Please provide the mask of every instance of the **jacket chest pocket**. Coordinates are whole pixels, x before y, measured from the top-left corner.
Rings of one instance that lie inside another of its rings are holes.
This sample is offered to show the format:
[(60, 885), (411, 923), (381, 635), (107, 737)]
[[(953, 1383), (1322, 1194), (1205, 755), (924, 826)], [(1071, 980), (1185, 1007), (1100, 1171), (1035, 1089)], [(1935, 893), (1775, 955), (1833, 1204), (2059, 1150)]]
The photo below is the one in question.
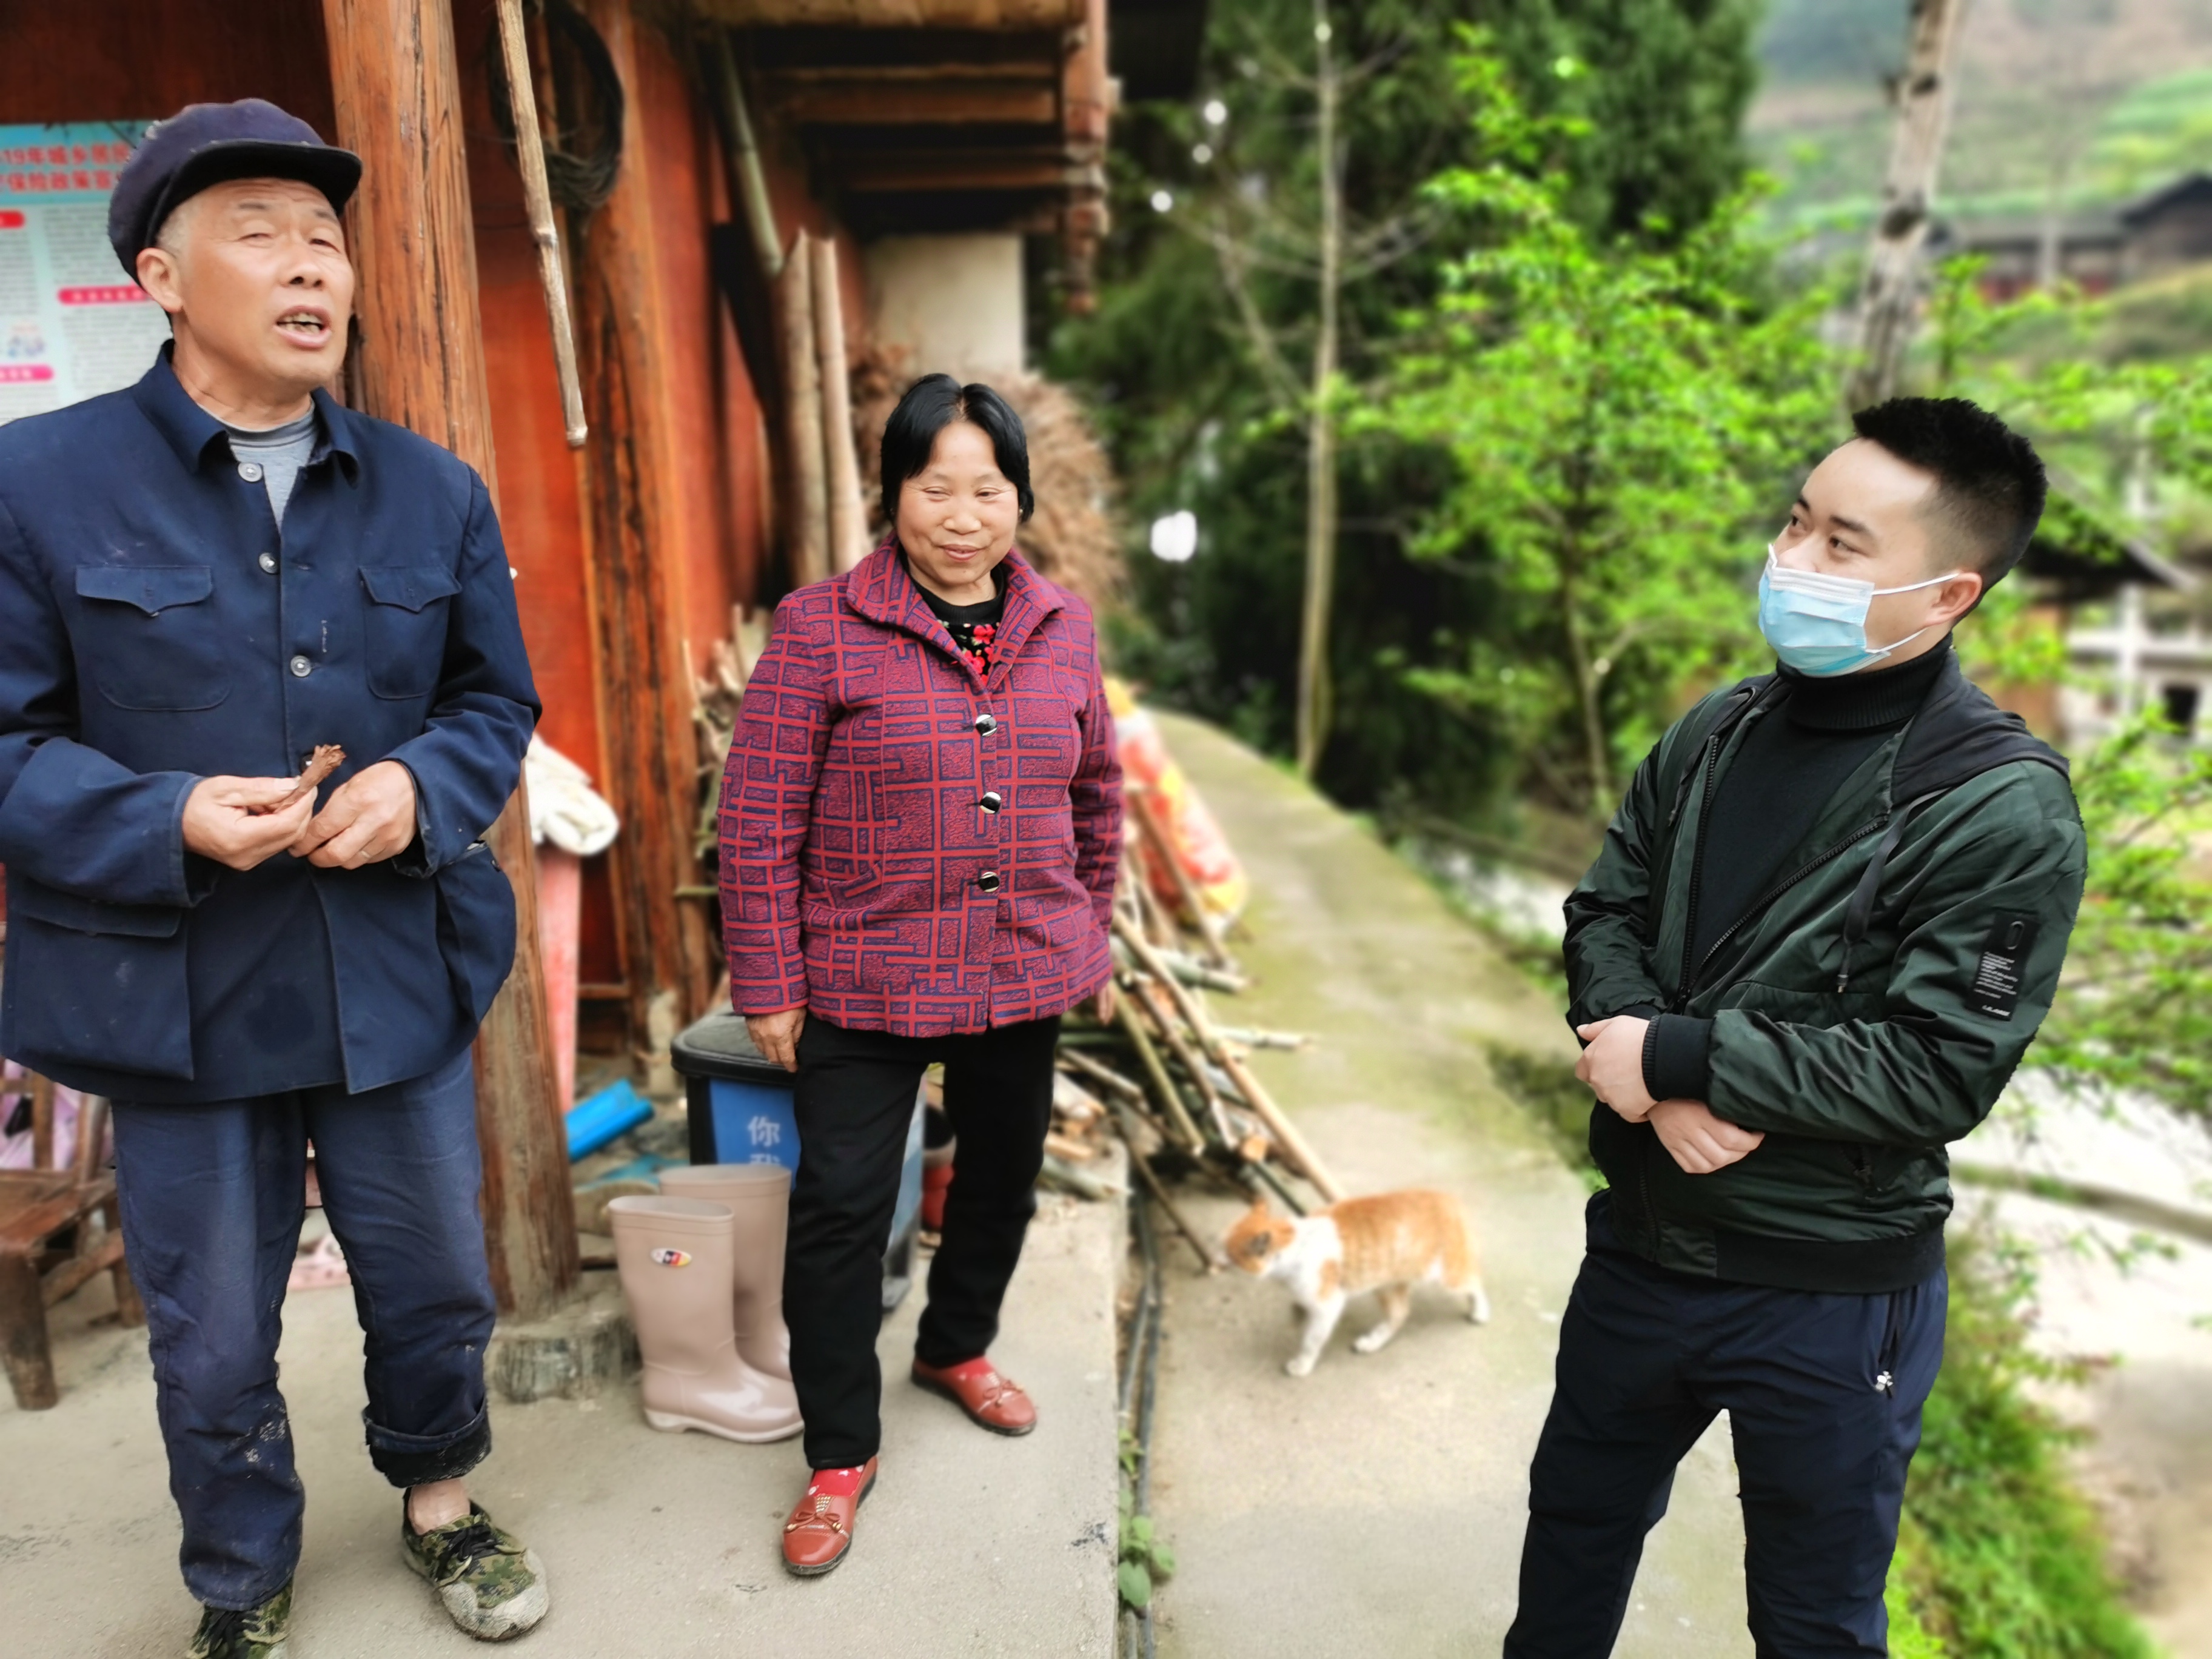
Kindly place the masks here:
[(368, 599), (365, 621), (368, 684), (374, 695), (393, 700), (428, 696), (439, 684), (445, 655), (451, 599), (461, 590), (457, 577), (440, 565), (362, 567), (360, 573)]
[(80, 566), (76, 572), (76, 591), (80, 601), (81, 657), (101, 696), (115, 707), (140, 711), (190, 711), (212, 708), (225, 701), (230, 689), (229, 653), (216, 617), (210, 566)]

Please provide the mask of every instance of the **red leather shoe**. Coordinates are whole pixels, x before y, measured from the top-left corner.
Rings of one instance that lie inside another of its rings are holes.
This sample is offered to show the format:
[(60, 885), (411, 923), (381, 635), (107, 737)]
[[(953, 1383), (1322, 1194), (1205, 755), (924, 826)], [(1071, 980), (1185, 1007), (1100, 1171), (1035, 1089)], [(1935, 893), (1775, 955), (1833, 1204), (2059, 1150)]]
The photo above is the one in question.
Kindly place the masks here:
[(1032, 1401), (1016, 1383), (1000, 1376), (987, 1358), (980, 1357), (953, 1366), (936, 1369), (915, 1359), (911, 1371), (914, 1382), (952, 1401), (975, 1423), (991, 1431), (1009, 1436), (1026, 1435), (1036, 1427), (1037, 1414)]
[(879, 1461), (872, 1457), (859, 1469), (830, 1469), (813, 1471), (807, 1488), (786, 1522), (782, 1543), (783, 1559), (788, 1571), (797, 1576), (819, 1576), (837, 1567), (852, 1545), (854, 1521), (859, 1507), (873, 1486)]

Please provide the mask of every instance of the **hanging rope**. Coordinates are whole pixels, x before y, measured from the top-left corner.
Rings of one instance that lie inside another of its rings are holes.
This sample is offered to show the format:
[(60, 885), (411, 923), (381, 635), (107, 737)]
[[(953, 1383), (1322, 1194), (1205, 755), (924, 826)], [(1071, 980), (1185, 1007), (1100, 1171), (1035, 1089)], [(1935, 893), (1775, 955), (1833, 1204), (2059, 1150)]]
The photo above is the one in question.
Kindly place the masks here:
[[(529, 9), (542, 15), (546, 26), (558, 92), (556, 131), (546, 140), (544, 159), (549, 185), (554, 198), (574, 213), (587, 215), (603, 205), (612, 192), (620, 169), (626, 93), (605, 43), (590, 21), (566, 0), (534, 0)], [(494, 125), (501, 142), (512, 151), (517, 140), (495, 18), (483, 49)]]

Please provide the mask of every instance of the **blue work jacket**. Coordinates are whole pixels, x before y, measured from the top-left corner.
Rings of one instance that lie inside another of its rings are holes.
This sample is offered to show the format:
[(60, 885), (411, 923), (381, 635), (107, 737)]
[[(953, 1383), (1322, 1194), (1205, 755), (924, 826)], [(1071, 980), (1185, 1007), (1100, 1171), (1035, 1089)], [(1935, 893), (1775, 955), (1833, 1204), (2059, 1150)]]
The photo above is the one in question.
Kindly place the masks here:
[[(184, 392), (167, 349), (136, 387), (0, 427), (0, 859), (8, 872), (7, 958), (0, 999), (0, 1051), (70, 1085), (131, 1100), (190, 1103), (341, 1082), (357, 1091), (422, 1075), (460, 1052), (513, 966), (514, 892), (481, 838), (514, 789), (539, 708), (520, 632), (510, 568), (485, 484), (466, 464), (421, 437), (315, 395), (321, 436), (291, 495), (280, 531), (257, 468), (240, 468), (222, 424)], [(323, 797), (362, 768), (389, 758), (406, 766), (417, 785), (418, 839), (397, 858), (357, 870), (320, 869), (282, 852), (247, 873), (185, 852), (180, 826), (186, 795), (203, 775), (285, 776), (327, 742), (346, 751)]]

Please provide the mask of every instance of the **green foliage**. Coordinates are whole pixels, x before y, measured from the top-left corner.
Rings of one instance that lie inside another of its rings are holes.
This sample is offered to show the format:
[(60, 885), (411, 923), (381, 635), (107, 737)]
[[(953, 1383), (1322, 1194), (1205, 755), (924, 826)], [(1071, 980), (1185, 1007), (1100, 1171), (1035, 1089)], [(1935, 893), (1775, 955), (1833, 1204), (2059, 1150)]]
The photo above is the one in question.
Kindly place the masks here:
[(2190, 868), (2190, 833), (2203, 827), (2212, 807), (2212, 749), (2177, 744), (2154, 718), (2138, 718), (2098, 747), (2076, 769), (2074, 781), (2091, 852), (2087, 890), (2070, 949), (2066, 981), (2027, 1060), (2075, 1084), (2142, 1092), (2200, 1117), (2212, 1118), (2212, 886)]
[(1825, 295), (1764, 302), (1765, 250), (1747, 240), (1741, 198), (1672, 246), (1599, 240), (1571, 213), (1571, 180), (1542, 159), (1559, 149), (1559, 123), (1527, 114), (1494, 58), (1477, 52), (1463, 58), (1462, 86), (1481, 144), (1475, 163), (1443, 174), (1431, 191), (1485, 238), (1447, 270), (1447, 291), (1396, 368), (1391, 396), (1370, 423), (1449, 455), (1455, 476), (1414, 546), (1415, 556), (1482, 568), (1505, 623), (1464, 640), (1456, 663), (1405, 667), (1407, 683), (1486, 729), (1532, 769), (1527, 781), (1595, 817), (1611, 813), (1619, 773), (1651, 744), (1685, 690), (1753, 663), (1758, 641), (1748, 593), (1766, 537), (1801, 473), (1836, 437), (1835, 369), (1813, 325)]
[[(1311, 127), (1311, 0), (1249, 0), (1212, 9), (1201, 98), (1221, 100), (1226, 120), (1209, 125), (1197, 106), (1136, 106), (1118, 118), (1111, 175), (1115, 228), (1102, 255), (1097, 313), (1060, 324), (1039, 352), (1054, 377), (1085, 387), (1115, 459), (1133, 522), (1188, 508), (1202, 527), (1197, 558), (1170, 567), (1132, 548), (1135, 606), (1109, 635), (1118, 665), (1165, 700), (1218, 720), (1264, 750), (1289, 746), (1305, 509), (1303, 415), (1264, 360), (1263, 333), (1296, 382), (1307, 373), (1316, 291), (1309, 264), (1316, 188)], [(1747, 0), (1370, 0), (1334, 6), (1334, 51), (1349, 70), (1343, 115), (1346, 194), (1359, 240), (1344, 300), (1344, 396), (1365, 398), (1389, 371), (1405, 316), (1426, 310), (1473, 232), (1424, 187), (1439, 171), (1474, 164), (1480, 151), (1453, 67), (1459, 24), (1492, 23), (1505, 72), (1559, 122), (1575, 185), (1570, 210), (1595, 226), (1692, 225), (1741, 182), (1734, 128), (1750, 86)], [(1320, 776), (1336, 799), (1370, 807), (1408, 796), (1457, 815), (1476, 814), (1515, 778), (1514, 760), (1492, 728), (1417, 688), (1408, 672), (1461, 667), (1469, 640), (1504, 625), (1492, 569), (1411, 556), (1408, 543), (1452, 473), (1448, 457), (1372, 427), (1346, 438), (1340, 471), (1343, 520), (1331, 632), (1337, 725)], [(1211, 233), (1219, 227), (1253, 254), (1243, 280), (1255, 331), (1231, 291)]]
[[(2066, 1479), (2063, 1457), (2075, 1437), (2027, 1397), (2026, 1384), (2069, 1378), (2072, 1370), (2038, 1356), (2028, 1346), (2021, 1311), (2033, 1292), (2033, 1279), (2025, 1256), (2014, 1247), (1972, 1239), (1953, 1241), (1944, 1370), (1924, 1411), (1923, 1442), (1912, 1464), (1891, 1595), (1916, 1613), (1922, 1653), (1949, 1652), (1978, 1659), (2151, 1659), (2154, 1650), (2118, 1599), (2095, 1516)], [(1915, 1650), (1893, 1640), (1893, 1654)]]
[(1757, 0), (1492, 0), (1467, 9), (1493, 44), (1500, 64), (1532, 112), (1569, 138), (1555, 154), (1564, 184), (1559, 204), (1574, 221), (1598, 234), (1683, 235), (1704, 223), (1740, 188), (1746, 165), (1739, 131), (1757, 81), (1753, 39), (1763, 5)]
[[(2091, 857), (2086, 891), (2059, 996), (2025, 1061), (2078, 1086), (2143, 1092), (2181, 1110), (2212, 1118), (2212, 886), (2190, 865), (2191, 839), (2212, 815), (2212, 751), (2179, 744), (2147, 714), (2076, 761), (2074, 781)], [(2093, 301), (2069, 291), (1996, 306), (1979, 296), (1973, 263), (1961, 261), (1941, 273), (1929, 359), (1937, 390), (1969, 395), (2033, 435), (2046, 457), (2062, 464), (2045, 533), (2074, 545), (2118, 554), (2120, 510), (2132, 477), (2155, 478), (2169, 507), (2212, 496), (2212, 356), (2143, 357), (2110, 349), (2112, 320), (2124, 300)], [(2058, 641), (2026, 615), (2026, 584), (2002, 585), (1960, 634), (1961, 650), (1977, 677), (2016, 684), (2051, 683), (2064, 672)]]
[(1885, 1607), (1889, 1619), (1887, 1650), (1892, 1659), (1949, 1659), (1948, 1645), (1927, 1630), (1912, 1608), (1901, 1549), (1893, 1559), (1885, 1587)]
[(1141, 1611), (1149, 1607), (1155, 1585), (1172, 1577), (1176, 1566), (1173, 1553), (1158, 1534), (1154, 1518), (1135, 1511), (1133, 1481), (1138, 1452), (1133, 1437), (1125, 1430), (1121, 1437), (1122, 1478), (1120, 1487), (1116, 1579), (1121, 1600), (1129, 1607)]

